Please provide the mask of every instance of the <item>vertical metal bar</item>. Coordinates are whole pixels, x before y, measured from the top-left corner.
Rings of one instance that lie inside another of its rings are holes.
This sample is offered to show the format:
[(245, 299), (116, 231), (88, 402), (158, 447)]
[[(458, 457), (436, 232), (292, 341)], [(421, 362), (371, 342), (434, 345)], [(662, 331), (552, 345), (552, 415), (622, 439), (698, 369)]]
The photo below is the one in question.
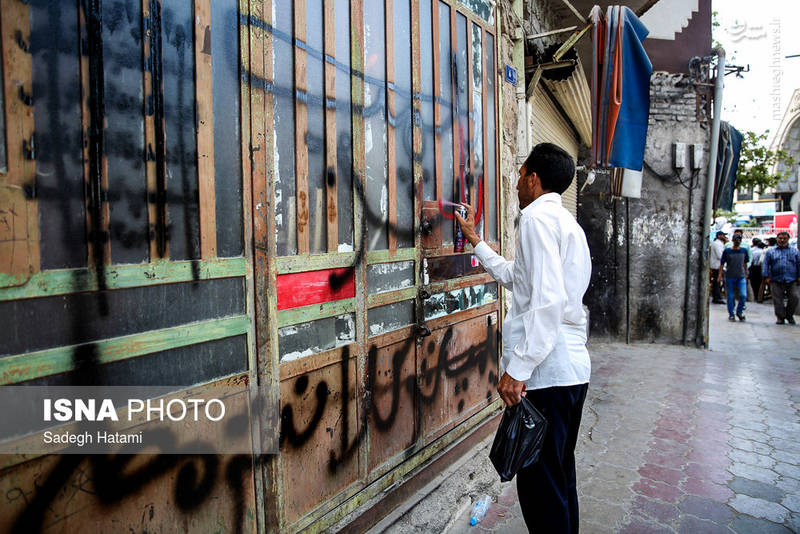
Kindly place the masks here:
[(441, 83), (440, 68), (439, 15), (439, 0), (431, 1), (432, 11), (431, 15), (432, 25), (433, 67), (433, 92), (434, 126), (435, 182), (436, 200), (442, 200), (442, 150), (441, 145), (442, 141), (441, 136), (442, 125), (441, 112), (441, 102), (442, 98), (440, 85)]
[[(419, 227), (422, 218), (423, 196), (423, 175), (422, 154), (423, 144), (421, 122), (420, 118), (422, 111), (421, 95), (422, 91), (420, 16), (420, 0), (411, 0), (411, 37), (413, 116), (413, 156), (414, 188), (414, 215), (413, 222), (415, 231)], [(419, 266), (422, 262), (422, 237), (421, 232), (414, 231), (415, 265)], [(416, 298), (416, 323), (422, 323), (424, 316), (423, 302), (421, 298)], [(421, 435), (421, 421), (416, 416), (413, 420), (414, 427), (414, 435)], [(415, 284), (418, 288), (422, 286), (421, 269), (415, 268)], [(420, 401), (415, 394), (414, 399), (415, 404)], [(438, 5), (436, 0), (431, 5)], [(433, 20), (439, 20), (437, 15)], [(418, 413), (415, 406), (414, 413)]]
[(22, 95), (32, 95), (32, 54), (22, 46), (30, 41), (30, 17), (28, 4), (21, 2), (3, 2), (0, 21), (2, 36), (2, 60), (7, 156), (7, 174), (0, 173), (0, 209), (6, 212), (4, 219), (7, 226), (0, 229), (0, 273), (18, 277), (27, 277), (40, 270), (40, 253), (38, 219), (38, 203), (34, 195), (36, 171), (34, 162), (35, 154), (33, 103), (23, 101)]
[(325, 83), (325, 102), (326, 160), (327, 221), (327, 240), (329, 252), (336, 252), (338, 248), (338, 193), (337, 158), (336, 95), (335, 34), (336, 30), (334, 12), (335, 4), (332, 0), (324, 3), (324, 40), (325, 44), (324, 57)]
[[(490, 199), (488, 181), (489, 177), (488, 154), (488, 118), (489, 110), (487, 109), (488, 99), (488, 76), (494, 76), (494, 72), (490, 73), (487, 72), (487, 44), (486, 32), (482, 30), (481, 51), (481, 55), (482, 65), (481, 69), (482, 75), (482, 119), (483, 167), (482, 171), (483, 193), (483, 208), (484, 228), (483, 237), (489, 243), (489, 230), (490, 226), (489, 219), (489, 203)], [(494, 53), (490, 49), (488, 53)]]
[(308, 126), (308, 99), (306, 66), (307, 62), (306, 45), (306, 0), (294, 0), (294, 21), (295, 81), (296, 89), (295, 94), (296, 138), (296, 213), (298, 254), (307, 254), (309, 250), (309, 243), (310, 237), (309, 226), (310, 218), (309, 214), (308, 185), (308, 148), (307, 144)]
[[(352, 91), (352, 133), (354, 197), (354, 248), (359, 251), (355, 271), (356, 299), (356, 347), (357, 352), (356, 373), (356, 393), (358, 399), (363, 399), (367, 388), (368, 321), (367, 316), (367, 264), (366, 255), (367, 243), (365, 211), (365, 176), (366, 172), (364, 107), (365, 97), (364, 24), (364, 0), (351, 0), (351, 72), (360, 74), (351, 75)], [(366, 439), (362, 440), (359, 449), (359, 476), (362, 480), (368, 477), (368, 466), (369, 436), (366, 432)], [(358, 401), (357, 406), (357, 420), (360, 424), (364, 407)]]
[(474, 120), (473, 115), (475, 111), (474, 108), (473, 93), (474, 89), (473, 84), (473, 72), (472, 23), (467, 20), (466, 43), (466, 67), (467, 89), (467, 109), (468, 139), (466, 145), (466, 151), (469, 155), (469, 159), (466, 166), (473, 185), (469, 185), (469, 180), (464, 184), (469, 186), (469, 193), (470, 203), (477, 209), (477, 200), (475, 195), (476, 187), (474, 161), (475, 151), (472, 145), (474, 137)]
[(456, 113), (457, 105), (456, 77), (457, 67), (456, 57), (458, 46), (457, 21), (457, 13), (455, 7), (451, 6), (450, 11), (450, 30), (451, 34), (450, 45), (451, 91), (451, 104), (453, 155), (453, 173), (454, 177), (453, 184), (453, 191), (443, 192), (457, 202), (461, 199), (455, 197), (455, 191), (460, 189), (459, 180), (459, 161), (461, 161), (462, 155), (460, 149), (460, 141), (461, 135), (459, 129), (459, 119)]
[[(151, 262), (158, 257), (158, 251), (156, 231), (157, 225), (157, 205), (155, 201), (157, 194), (155, 146), (155, 123), (153, 106), (154, 98), (153, 78), (151, 65), (153, 61), (151, 53), (152, 49), (152, 32), (149, 27), (151, 19), (150, 6), (150, 0), (141, 0), (143, 22), (142, 27), (143, 64), (144, 125), (145, 151), (145, 172), (147, 196), (148, 224), (148, 240), (149, 258)], [(88, 155), (83, 159), (88, 166)], [(86, 61), (83, 55), (81, 61)]]
[(197, 162), (201, 256), (203, 260), (217, 257), (216, 207), (215, 194), (213, 115), (212, 105), (213, 101), (210, 0), (194, 0), (194, 34), (196, 109)]
[(104, 133), (105, 114), (104, 103), (104, 74), (102, 40), (102, 0), (87, 0), (82, 3), (81, 21), (85, 24), (80, 33), (86, 36), (87, 61), (80, 64), (87, 69), (81, 72), (82, 83), (87, 83), (82, 88), (87, 96), (83, 99), (85, 103), (82, 109), (85, 137), (84, 145), (87, 146), (88, 162), (86, 209), (87, 220), (89, 265), (98, 270), (110, 263), (109, 220), (110, 216), (107, 198), (108, 186), (107, 158), (105, 154)]
[(387, 154), (388, 176), (388, 222), (389, 226), (388, 235), (388, 246), (390, 251), (395, 251), (397, 247), (397, 237), (396, 233), (397, 217), (396, 150), (396, 116), (395, 112), (394, 39), (394, 23), (393, 10), (394, 0), (385, 0), (385, 17), (386, 85), (387, 107), (386, 111), (387, 121)]
[[(148, 214), (151, 260), (168, 258), (169, 252), (167, 221), (165, 136), (163, 82), (161, 14), (161, 0), (143, 0), (144, 25), (143, 30), (147, 39), (147, 48), (145, 58), (145, 83), (149, 85), (149, 98), (145, 100), (145, 131), (148, 142), (146, 156), (148, 164), (147, 176), (148, 200)], [(145, 95), (148, 89), (146, 85)]]

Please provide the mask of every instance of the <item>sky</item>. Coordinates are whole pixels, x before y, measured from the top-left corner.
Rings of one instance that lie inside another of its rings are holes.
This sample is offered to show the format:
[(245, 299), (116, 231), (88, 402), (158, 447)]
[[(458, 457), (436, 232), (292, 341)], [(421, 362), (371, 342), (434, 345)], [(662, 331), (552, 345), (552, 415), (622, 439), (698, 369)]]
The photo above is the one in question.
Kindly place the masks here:
[[(794, 90), (800, 87), (800, 2), (796, 0), (713, 0), (712, 9), (718, 12), (717, 20), (721, 25), (713, 29), (714, 37), (726, 49), (726, 63), (743, 66), (750, 65), (750, 72), (742, 72), (742, 78), (736, 78), (733, 73), (725, 77), (722, 119), (727, 121), (741, 131), (750, 130), (760, 134), (769, 129), (771, 139), (777, 129), (791, 99)], [(796, 53), (799, 57), (785, 58)]]

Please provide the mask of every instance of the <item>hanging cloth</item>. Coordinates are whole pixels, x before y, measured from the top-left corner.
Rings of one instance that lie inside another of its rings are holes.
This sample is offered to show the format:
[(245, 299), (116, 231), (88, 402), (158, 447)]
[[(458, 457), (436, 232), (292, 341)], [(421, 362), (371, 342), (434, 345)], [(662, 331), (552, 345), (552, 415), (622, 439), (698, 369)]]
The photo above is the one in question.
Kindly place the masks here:
[(589, 15), (594, 25), (592, 33), (593, 45), (592, 101), (593, 110), (592, 155), (592, 166), (601, 168), (616, 167), (638, 171), (642, 170), (649, 115), (649, 89), (652, 66), (642, 44), (649, 32), (630, 9), (624, 6), (609, 6), (604, 17), (600, 6), (595, 6)]
[(650, 100), (650, 80), (652, 72), (652, 64), (644, 49), (643, 42), (649, 31), (629, 8), (623, 6), (620, 10), (619, 24), (621, 71), (620, 91), (621, 95), (617, 119), (613, 133), (608, 164), (614, 167), (620, 167), (638, 171), (642, 170), (649, 118)]

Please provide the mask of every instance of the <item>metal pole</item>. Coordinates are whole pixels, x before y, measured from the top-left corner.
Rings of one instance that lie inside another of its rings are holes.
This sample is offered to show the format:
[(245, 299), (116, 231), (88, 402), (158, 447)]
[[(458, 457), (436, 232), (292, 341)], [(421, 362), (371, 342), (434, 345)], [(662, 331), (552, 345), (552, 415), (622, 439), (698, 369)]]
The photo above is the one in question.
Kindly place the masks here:
[(722, 102), (725, 66), (725, 49), (717, 46), (713, 51), (718, 57), (716, 83), (714, 99), (714, 113), (710, 143), (708, 167), (708, 174), (704, 208), (704, 213), (702, 231), (702, 254), (701, 258), (702, 272), (699, 278), (701, 286), (698, 292), (698, 320), (703, 319), (703, 328), (698, 324), (696, 339), (697, 346), (702, 346), (708, 338), (708, 309), (709, 273), (709, 236), (712, 214), (712, 205), (716, 176), (716, 165), (720, 126), (720, 118), (722, 111)]

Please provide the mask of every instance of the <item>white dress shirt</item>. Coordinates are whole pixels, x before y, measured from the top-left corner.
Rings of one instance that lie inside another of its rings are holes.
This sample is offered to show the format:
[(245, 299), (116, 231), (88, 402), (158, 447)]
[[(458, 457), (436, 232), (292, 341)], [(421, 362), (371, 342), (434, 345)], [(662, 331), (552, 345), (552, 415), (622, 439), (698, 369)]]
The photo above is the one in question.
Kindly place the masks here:
[(512, 307), (503, 325), (503, 368), (514, 379), (525, 382), (527, 390), (581, 384), (589, 382), (591, 364), (586, 345), (586, 318), (581, 301), (589, 283), (591, 272), (591, 260), (585, 234), (570, 212), (562, 206), (560, 194), (546, 192), (521, 211), (515, 261), (508, 261), (494, 252), (485, 242), (479, 242), (474, 251), (486, 270), (504, 287), (513, 291)]
[(720, 268), (722, 254), (725, 248), (725, 244), (719, 239), (715, 239), (712, 243), (711, 246), (710, 263), (709, 261), (710, 268), (716, 270)]

